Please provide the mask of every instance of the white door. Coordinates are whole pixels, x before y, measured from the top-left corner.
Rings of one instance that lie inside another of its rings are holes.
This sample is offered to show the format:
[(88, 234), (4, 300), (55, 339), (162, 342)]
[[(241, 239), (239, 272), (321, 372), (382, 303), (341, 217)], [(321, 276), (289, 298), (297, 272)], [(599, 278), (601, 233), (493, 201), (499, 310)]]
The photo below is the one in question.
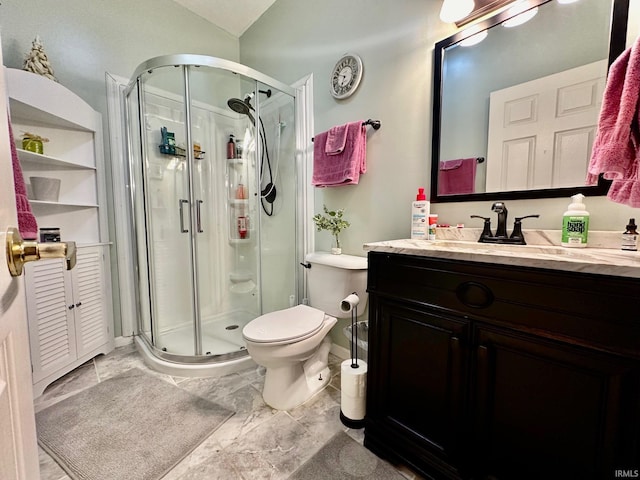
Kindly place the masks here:
[(488, 192), (572, 187), (584, 185), (588, 163), (594, 138), (606, 76), (606, 61), (603, 60), (490, 93), (490, 105), (486, 184)]
[(0, 48), (0, 245), (2, 249), (0, 265), (0, 480), (33, 480), (39, 478), (39, 470), (34, 411), (32, 397), (32, 383), (28, 342), (28, 333), (26, 313), (26, 304), (22, 277), (10, 277), (6, 262), (5, 248), (7, 228), (17, 226), (15, 199), (7, 117), (6, 84)]

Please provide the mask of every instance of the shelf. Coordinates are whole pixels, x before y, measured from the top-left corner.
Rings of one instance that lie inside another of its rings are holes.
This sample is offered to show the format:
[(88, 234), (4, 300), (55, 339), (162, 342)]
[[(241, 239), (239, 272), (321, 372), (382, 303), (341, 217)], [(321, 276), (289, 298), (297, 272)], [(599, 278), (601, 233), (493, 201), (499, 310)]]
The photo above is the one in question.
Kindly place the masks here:
[(249, 201), (248, 199), (229, 199), (229, 203), (231, 206), (238, 207), (245, 207), (248, 205)]
[(97, 208), (100, 206), (96, 204), (70, 203), (60, 202), (44, 201), (29, 199), (29, 203), (33, 206), (37, 205), (40, 206), (48, 206), (68, 208)]
[(67, 161), (62, 159), (21, 149), (17, 149), (20, 160), (26, 162), (31, 162), (35, 164), (58, 168), (92, 170), (96, 170), (95, 166), (89, 166)]
[(229, 244), (233, 245), (238, 244), (248, 244), (252, 242), (252, 240), (251, 238), (247, 238), (243, 239), (236, 238), (234, 239), (229, 239)]

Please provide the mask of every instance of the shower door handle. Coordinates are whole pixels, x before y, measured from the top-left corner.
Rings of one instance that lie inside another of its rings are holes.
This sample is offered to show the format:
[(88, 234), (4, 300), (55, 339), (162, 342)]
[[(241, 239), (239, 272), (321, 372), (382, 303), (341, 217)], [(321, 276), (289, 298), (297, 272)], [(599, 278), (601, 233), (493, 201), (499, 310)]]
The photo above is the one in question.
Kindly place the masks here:
[(201, 206), (204, 202), (201, 200), (197, 200), (196, 209), (196, 213), (197, 231), (198, 233), (202, 233), (205, 231), (202, 229), (201, 218)]
[(179, 199), (179, 207), (180, 225), (180, 229), (181, 233), (188, 233), (189, 231), (190, 230), (184, 228), (184, 217), (183, 206), (185, 203), (188, 204), (188, 200), (183, 199)]

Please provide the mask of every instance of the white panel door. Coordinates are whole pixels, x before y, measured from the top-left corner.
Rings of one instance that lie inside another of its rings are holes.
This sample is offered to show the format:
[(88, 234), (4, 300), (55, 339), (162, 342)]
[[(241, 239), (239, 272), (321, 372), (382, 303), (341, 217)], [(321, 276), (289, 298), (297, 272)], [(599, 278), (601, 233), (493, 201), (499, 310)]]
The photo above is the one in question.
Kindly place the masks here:
[[(5, 259), (0, 266), (0, 480), (31, 480), (40, 479), (32, 392), (25, 296), (22, 279), (10, 276)], [(6, 87), (4, 71), (2, 67), (2, 50), (0, 47), (0, 244), (4, 251), (6, 239), (6, 232), (9, 227), (17, 227), (17, 223), (7, 117)]]
[(598, 118), (605, 81), (607, 61), (603, 60), (490, 93), (490, 104), (487, 165), (487, 192), (568, 187), (583, 185), (585, 178)]

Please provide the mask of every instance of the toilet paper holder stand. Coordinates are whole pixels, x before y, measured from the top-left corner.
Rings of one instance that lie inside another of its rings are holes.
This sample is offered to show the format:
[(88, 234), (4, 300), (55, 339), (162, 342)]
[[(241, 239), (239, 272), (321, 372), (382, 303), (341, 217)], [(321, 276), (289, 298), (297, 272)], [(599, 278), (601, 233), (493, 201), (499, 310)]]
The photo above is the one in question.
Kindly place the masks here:
[(357, 330), (356, 326), (357, 320), (357, 306), (359, 302), (359, 298), (357, 292), (353, 292), (341, 301), (340, 307), (343, 312), (351, 312), (351, 343), (350, 347), (351, 363), (351, 368), (359, 368), (357, 353)]

